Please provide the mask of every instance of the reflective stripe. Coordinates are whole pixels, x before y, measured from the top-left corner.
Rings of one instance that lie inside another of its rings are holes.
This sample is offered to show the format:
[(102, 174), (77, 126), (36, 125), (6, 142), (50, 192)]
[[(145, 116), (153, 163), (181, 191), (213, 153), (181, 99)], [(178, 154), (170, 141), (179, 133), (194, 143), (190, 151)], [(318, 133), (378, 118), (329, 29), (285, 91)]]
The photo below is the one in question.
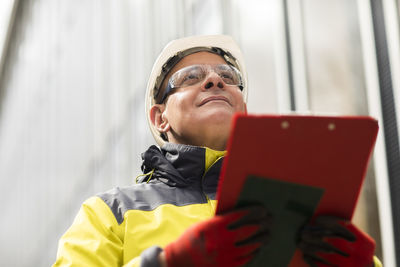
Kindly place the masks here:
[(160, 182), (154, 181), (157, 183), (144, 183), (122, 188), (117, 187), (107, 192), (98, 195), (109, 207), (113, 213), (118, 223), (121, 224), (123, 221), (125, 213), (130, 210), (151, 211), (165, 204), (170, 204), (176, 206), (183, 206), (195, 204), (207, 203), (207, 200), (200, 190), (200, 182), (196, 185), (184, 188), (172, 187)]

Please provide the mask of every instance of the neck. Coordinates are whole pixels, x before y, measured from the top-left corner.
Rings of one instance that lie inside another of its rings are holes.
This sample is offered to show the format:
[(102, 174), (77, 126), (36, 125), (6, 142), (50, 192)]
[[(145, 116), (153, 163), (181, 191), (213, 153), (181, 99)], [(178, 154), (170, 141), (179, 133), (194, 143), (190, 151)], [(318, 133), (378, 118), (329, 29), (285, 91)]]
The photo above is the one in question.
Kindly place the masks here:
[(178, 136), (172, 132), (168, 134), (168, 142), (178, 144), (182, 144), (203, 147), (207, 147), (211, 149), (219, 151), (223, 151), (226, 150), (227, 140), (228, 139), (226, 134), (219, 134), (210, 136), (208, 135), (203, 135), (199, 138), (185, 138), (181, 136)]

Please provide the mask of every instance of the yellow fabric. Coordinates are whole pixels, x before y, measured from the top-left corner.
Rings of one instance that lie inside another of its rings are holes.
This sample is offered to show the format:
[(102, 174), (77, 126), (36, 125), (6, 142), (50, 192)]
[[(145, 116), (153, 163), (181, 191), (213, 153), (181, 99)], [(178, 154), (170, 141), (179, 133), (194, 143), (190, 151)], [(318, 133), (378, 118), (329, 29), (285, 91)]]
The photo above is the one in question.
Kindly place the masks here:
[(59, 249), (57, 253), (57, 260), (54, 266), (118, 266), (122, 265), (122, 258), (118, 255), (122, 255), (123, 239), (118, 228), (118, 224), (114, 216), (108, 206), (100, 198), (89, 198), (82, 206), (72, 225), (59, 241)]
[[(184, 230), (193, 224), (212, 217), (215, 213), (216, 201), (212, 200), (207, 203), (190, 205), (180, 207), (169, 204), (162, 205), (151, 211), (130, 210), (125, 213), (123, 222), (120, 226), (109, 208), (99, 197), (92, 197), (83, 204), (79, 212), (72, 225), (60, 240), (56, 263), (52, 267), (87, 266), (112, 267), (116, 266), (131, 267), (140, 267), (140, 255), (143, 250), (155, 245), (162, 247), (178, 238)], [(374, 257), (374, 267), (382, 267), (381, 263), (377, 257)]]
[[(119, 225), (108, 205), (98, 197), (93, 197), (85, 201), (72, 225), (60, 239), (56, 262), (53, 267), (93, 266), (102, 267), (140, 267), (140, 254), (146, 249), (155, 245), (162, 247), (175, 240), (189, 227), (196, 223), (212, 217), (215, 213), (216, 201), (208, 199), (207, 203), (182, 206), (176, 206), (169, 204), (162, 205), (151, 211), (130, 210), (125, 212), (123, 222)], [(206, 148), (206, 171), (219, 159), (225, 155), (226, 151), (217, 151)], [(378, 258), (374, 257), (375, 267), (383, 267)]]
[(140, 255), (143, 250), (155, 245), (162, 247), (178, 238), (184, 230), (194, 223), (207, 219), (213, 216), (215, 212), (216, 200), (210, 200), (206, 203), (183, 206), (180, 207), (169, 204), (162, 205), (151, 211), (130, 210), (125, 213), (123, 223), (119, 226), (109, 207), (99, 197), (92, 197), (85, 202), (71, 226), (60, 240), (56, 263), (52, 267), (67, 266), (105, 266), (109, 267), (118, 266), (129, 267), (140, 266)]
[(383, 266), (379, 259), (375, 256), (373, 258), (374, 263), (374, 267), (383, 267)]
[(206, 150), (205, 155), (205, 172), (207, 172), (210, 167), (217, 161), (226, 154), (226, 151), (219, 151), (215, 150), (205, 147)]

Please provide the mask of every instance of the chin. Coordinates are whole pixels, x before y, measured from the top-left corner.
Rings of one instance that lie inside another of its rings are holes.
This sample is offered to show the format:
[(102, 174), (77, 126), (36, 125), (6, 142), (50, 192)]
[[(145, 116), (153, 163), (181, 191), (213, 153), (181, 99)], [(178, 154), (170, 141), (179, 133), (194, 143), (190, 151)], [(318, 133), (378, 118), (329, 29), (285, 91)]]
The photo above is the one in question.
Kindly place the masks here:
[(208, 123), (229, 124), (230, 126), (231, 120), (235, 112), (231, 111), (233, 110), (223, 109), (215, 109), (213, 110), (208, 110), (208, 111), (201, 114), (202, 120), (204, 123)]

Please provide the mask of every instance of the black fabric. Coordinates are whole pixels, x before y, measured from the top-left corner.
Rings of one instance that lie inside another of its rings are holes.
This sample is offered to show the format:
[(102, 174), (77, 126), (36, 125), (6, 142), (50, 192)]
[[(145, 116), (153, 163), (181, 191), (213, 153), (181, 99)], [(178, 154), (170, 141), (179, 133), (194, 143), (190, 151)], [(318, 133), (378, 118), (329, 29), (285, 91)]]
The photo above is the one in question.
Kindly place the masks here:
[(136, 210), (151, 211), (164, 204), (171, 204), (177, 206), (182, 206), (196, 204), (207, 203), (207, 198), (215, 200), (218, 181), (222, 160), (217, 161), (204, 175), (205, 167), (205, 148), (185, 145), (167, 143), (161, 150), (155, 146), (151, 146), (147, 151), (142, 154), (143, 161), (142, 166), (143, 173), (148, 173), (154, 170), (153, 174), (142, 177), (137, 184), (125, 187), (117, 187), (104, 193), (98, 195), (110, 208), (119, 224), (123, 222), (125, 212), (132, 210)]
[[(142, 169), (143, 173), (148, 173), (154, 169), (153, 178), (172, 186), (185, 187), (194, 182), (199, 181), (199, 177), (203, 176), (205, 165), (205, 149), (201, 147), (167, 143), (163, 147), (160, 151), (157, 146), (151, 146), (147, 151), (142, 154), (143, 163), (142, 164)], [(147, 181), (148, 177), (143, 177), (139, 182)]]
[(216, 199), (216, 190), (218, 186), (220, 172), (223, 161), (224, 160), (219, 160), (211, 167), (209, 169), (203, 179), (202, 188), (203, 186), (203, 192), (211, 199)]

